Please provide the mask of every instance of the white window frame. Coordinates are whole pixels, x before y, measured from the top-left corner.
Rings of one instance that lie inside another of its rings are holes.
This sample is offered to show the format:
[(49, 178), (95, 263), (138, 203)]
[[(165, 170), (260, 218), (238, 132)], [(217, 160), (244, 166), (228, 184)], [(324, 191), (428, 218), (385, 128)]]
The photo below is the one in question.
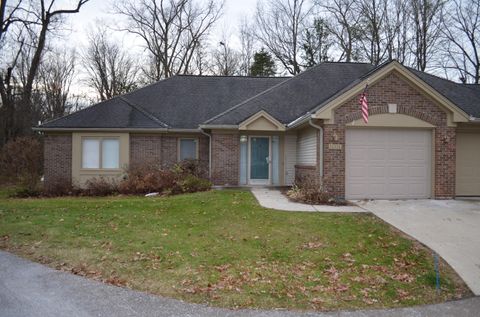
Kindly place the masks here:
[[(108, 170), (113, 171), (120, 170), (121, 160), (121, 145), (120, 138), (118, 137), (111, 137), (107, 136), (103, 137), (96, 137), (84, 136), (86, 137), (81, 137), (81, 146), (80, 144), (81, 152), (81, 170)], [(99, 155), (99, 167), (97, 168), (92, 168), (84, 167), (83, 155), (84, 147), (84, 140), (95, 140), (99, 141), (99, 147), (98, 151)], [(105, 168), (101, 165), (103, 165), (103, 141), (106, 140), (115, 140), (117, 141), (119, 146), (118, 157), (118, 167), (112, 168)]]
[(195, 156), (194, 160), (198, 160), (199, 158), (199, 140), (198, 138), (190, 137), (181, 137), (183, 138), (178, 138), (177, 147), (178, 148), (177, 155), (177, 161), (179, 162), (183, 161), (181, 159), (181, 141), (184, 140), (193, 140), (195, 143)]

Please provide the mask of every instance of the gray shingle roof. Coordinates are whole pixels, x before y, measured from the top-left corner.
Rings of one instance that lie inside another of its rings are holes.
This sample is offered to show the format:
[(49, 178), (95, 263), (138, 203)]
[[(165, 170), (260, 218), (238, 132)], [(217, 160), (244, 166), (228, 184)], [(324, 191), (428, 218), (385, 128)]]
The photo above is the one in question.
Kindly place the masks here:
[(40, 127), (44, 128), (147, 128), (162, 128), (166, 127), (137, 108), (127, 103), (120, 96), (115, 98), (99, 103), (68, 115), (45, 123)]
[(249, 77), (227, 76), (194, 76), (180, 75), (163, 80), (139, 89), (132, 92), (95, 105), (65, 117), (46, 123), (40, 127), (62, 127), (81, 128), (85, 127), (94, 128), (114, 128), (118, 127), (133, 128), (160, 128), (165, 127), (151, 118), (156, 118), (170, 128), (186, 128), (196, 129), (202, 123), (208, 119), (257, 94), (287, 79), (283, 77)]
[(407, 68), (417, 76), (428, 84), (460, 108), (467, 114), (480, 119), (480, 85), (470, 84), (463, 84), (457, 83), (423, 72), (411, 68)]
[[(287, 124), (306, 114), (347, 89), (386, 64), (376, 67), (370, 64), (354, 63), (323, 63), (289, 79), (282, 77), (263, 78), (259, 77), (197, 76), (175, 76), (139, 89), (130, 93), (92, 106), (72, 114), (43, 124), (41, 128), (176, 128), (196, 129), (201, 124), (238, 124), (259, 111), (264, 110), (281, 122)], [(480, 85), (464, 85), (411, 69), (408, 69), (470, 115), (480, 118)]]
[(285, 124), (290, 123), (314, 108), (353, 82), (359, 79), (374, 68), (372, 64), (354, 63), (322, 63), (315, 67), (311, 68), (296, 76), (289, 79), (250, 99), (207, 121), (208, 124), (237, 124), (243, 121), (260, 110), (264, 110), (281, 122)]

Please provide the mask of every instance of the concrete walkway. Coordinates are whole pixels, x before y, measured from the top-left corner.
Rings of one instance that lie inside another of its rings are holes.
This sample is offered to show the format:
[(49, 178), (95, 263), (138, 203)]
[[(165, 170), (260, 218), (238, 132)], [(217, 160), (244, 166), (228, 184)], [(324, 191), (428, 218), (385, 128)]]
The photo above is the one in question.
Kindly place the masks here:
[(119, 317), (128, 316), (206, 316), (271, 317), (315, 316), (320, 317), (373, 317), (426, 316), (444, 317), (449, 316), (464, 317), (477, 316), (480, 309), (480, 297), (432, 305), (398, 309), (323, 313), (308, 312), (304, 313), (285, 311), (237, 310), (235, 311), (204, 306), (161, 297), (104, 284), (81, 277), (51, 269), (42, 265), (25, 260), (11, 254), (0, 251), (0, 317), (40, 317), (44, 316), (59, 317), (115, 316)]
[(365, 210), (356, 206), (340, 206), (318, 205), (312, 205), (293, 202), (291, 201), (277, 189), (255, 187), (250, 189), (258, 201), (260, 205), (266, 208), (288, 211), (322, 212), (365, 212)]
[(426, 245), (443, 257), (462, 278), (476, 295), (480, 295), (480, 201), (470, 200), (404, 200), (400, 201), (376, 200), (356, 202), (361, 206), (367, 209), (382, 219)]

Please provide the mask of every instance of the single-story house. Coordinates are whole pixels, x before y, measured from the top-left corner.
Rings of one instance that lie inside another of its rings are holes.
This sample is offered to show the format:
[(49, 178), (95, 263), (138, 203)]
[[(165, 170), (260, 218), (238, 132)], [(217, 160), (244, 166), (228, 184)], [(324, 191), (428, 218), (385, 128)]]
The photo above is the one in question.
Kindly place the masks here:
[[(313, 177), (335, 196), (350, 199), (374, 198), (378, 199), (443, 198), (480, 195), (480, 86), (457, 83), (405, 67), (394, 60), (378, 66), (362, 63), (322, 63), (296, 76), (271, 78), (228, 76), (175, 76), (45, 123), (35, 128), (45, 134), (45, 186), (61, 180), (83, 184), (90, 176), (120, 177), (128, 164), (154, 163), (169, 166), (184, 159), (197, 159), (206, 162), (213, 184), (225, 186), (245, 186), (256, 185), (279, 186), (292, 185), (296, 178)], [(362, 121), (359, 97), (368, 83), (367, 96), (370, 115), (368, 125)]]

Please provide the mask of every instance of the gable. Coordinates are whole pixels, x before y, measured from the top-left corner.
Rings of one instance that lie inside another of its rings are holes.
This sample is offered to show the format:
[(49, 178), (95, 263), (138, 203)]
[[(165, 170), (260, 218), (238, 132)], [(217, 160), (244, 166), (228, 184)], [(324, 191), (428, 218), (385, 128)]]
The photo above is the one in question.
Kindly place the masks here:
[(246, 120), (239, 124), (239, 130), (260, 131), (284, 131), (286, 127), (273, 117), (266, 112), (262, 110), (252, 116)]
[[(323, 105), (322, 104), (312, 117), (318, 119), (322, 119), (328, 124), (335, 123), (335, 110), (345, 104), (353, 104), (358, 105), (358, 99), (368, 83), (367, 97), (369, 101), (369, 108), (372, 109), (370, 105), (376, 101), (378, 107), (385, 106), (389, 103), (397, 101), (400, 103), (405, 103), (412, 102), (412, 97), (416, 96), (418, 101), (418, 95), (422, 95), (424, 99), (435, 105), (447, 114), (448, 126), (455, 126), (457, 122), (469, 122), (469, 116), (462, 110), (438, 92), (417, 77), (404, 67), (397, 62), (391, 62), (368, 77), (333, 98)], [(371, 89), (384, 85), (375, 97), (370, 94)], [(399, 86), (405, 87), (409, 87), (410, 91), (399, 93)], [(396, 83), (391, 83), (385, 86), (385, 81), (390, 79), (395, 76)]]

